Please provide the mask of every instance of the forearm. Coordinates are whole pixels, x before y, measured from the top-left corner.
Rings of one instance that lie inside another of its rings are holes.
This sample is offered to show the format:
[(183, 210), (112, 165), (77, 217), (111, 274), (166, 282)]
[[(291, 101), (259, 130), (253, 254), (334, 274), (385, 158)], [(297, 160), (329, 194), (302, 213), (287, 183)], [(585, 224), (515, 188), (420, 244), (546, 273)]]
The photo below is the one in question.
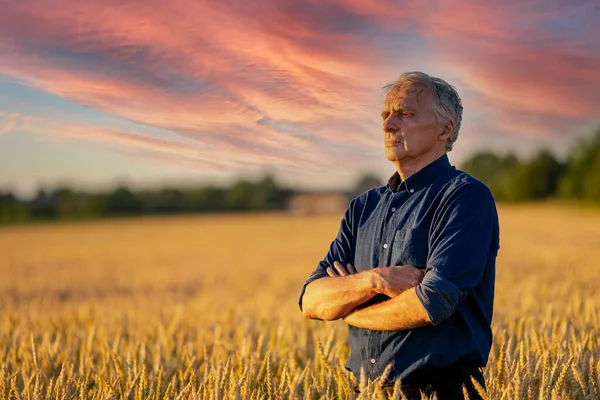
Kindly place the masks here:
[(326, 277), (318, 279), (312, 282), (306, 287), (302, 300), (302, 307), (304, 314), (307, 318), (327, 320), (328, 321), (339, 319), (345, 316), (354, 309), (372, 298), (379, 293), (376, 291), (372, 275), (367, 271), (351, 275), (332, 277)]
[(430, 324), (429, 316), (416, 294), (414, 287), (387, 301), (381, 302), (368, 307), (356, 309), (344, 317), (345, 322), (353, 326), (366, 329), (386, 331), (393, 330), (402, 330), (411, 329)]

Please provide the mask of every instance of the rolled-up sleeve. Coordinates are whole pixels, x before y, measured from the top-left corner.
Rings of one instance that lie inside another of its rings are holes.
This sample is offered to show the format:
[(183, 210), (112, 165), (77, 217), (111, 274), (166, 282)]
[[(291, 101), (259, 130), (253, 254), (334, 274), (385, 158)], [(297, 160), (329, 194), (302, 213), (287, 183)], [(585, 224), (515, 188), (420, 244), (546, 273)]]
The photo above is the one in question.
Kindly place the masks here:
[(424, 279), (416, 288), (416, 294), (427, 311), (432, 325), (438, 325), (453, 314), (470, 289), (476, 286), (482, 278), (491, 251), (497, 251), (497, 247), (492, 243), (494, 228), (497, 224), (497, 214), (494, 199), (488, 187), (479, 181), (462, 185), (444, 199), (433, 220), (429, 238), (429, 251)]
[(352, 200), (341, 221), (339, 230), (336, 238), (332, 241), (329, 249), (324, 259), (320, 261), (316, 269), (310, 275), (304, 283), (299, 294), (298, 303), (302, 312), (302, 299), (307, 286), (312, 282), (318, 279), (329, 276), (326, 271), (328, 267), (332, 267), (335, 260), (338, 261), (343, 265), (347, 263), (354, 263), (355, 235), (352, 222), (353, 212), (356, 200)]
[(315, 270), (311, 274), (302, 286), (298, 301), (299, 306), (301, 311), (303, 311), (302, 304), (302, 299), (307, 286), (312, 282), (323, 277), (324, 277), (328, 276), (326, 272), (326, 267), (322, 267), (322, 261)]

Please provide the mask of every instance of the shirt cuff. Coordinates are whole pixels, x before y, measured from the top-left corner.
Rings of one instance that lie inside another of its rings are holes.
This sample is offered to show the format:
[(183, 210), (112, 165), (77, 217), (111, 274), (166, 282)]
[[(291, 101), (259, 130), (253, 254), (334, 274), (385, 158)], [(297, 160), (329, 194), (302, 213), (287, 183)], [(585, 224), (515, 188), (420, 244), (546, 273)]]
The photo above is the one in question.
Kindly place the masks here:
[(301, 311), (303, 311), (302, 308), (302, 299), (305, 292), (306, 287), (312, 282), (323, 277), (328, 277), (327, 273), (324, 272), (320, 270), (322, 268), (318, 268), (320, 269), (315, 270), (308, 278), (303, 285), (299, 296), (298, 303)]
[(463, 292), (451, 282), (438, 272), (431, 270), (426, 273), (422, 282), (415, 288), (417, 296), (428, 313), (432, 325), (438, 325), (454, 313), (458, 305), (464, 297)]

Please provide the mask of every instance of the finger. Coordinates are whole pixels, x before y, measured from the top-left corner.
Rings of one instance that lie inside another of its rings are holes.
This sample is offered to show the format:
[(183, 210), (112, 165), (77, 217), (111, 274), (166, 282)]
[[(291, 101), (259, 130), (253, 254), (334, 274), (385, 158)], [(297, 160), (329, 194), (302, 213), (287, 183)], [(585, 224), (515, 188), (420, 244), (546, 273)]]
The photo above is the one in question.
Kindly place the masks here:
[(327, 274), (331, 277), (339, 276), (335, 270), (333, 268), (329, 267), (326, 270)]
[(350, 263), (347, 263), (346, 270), (351, 274), (356, 274), (357, 272), (357, 271), (354, 266)]
[(334, 261), (334, 266), (336, 270), (340, 276), (345, 276), (348, 274), (344, 267), (338, 261)]

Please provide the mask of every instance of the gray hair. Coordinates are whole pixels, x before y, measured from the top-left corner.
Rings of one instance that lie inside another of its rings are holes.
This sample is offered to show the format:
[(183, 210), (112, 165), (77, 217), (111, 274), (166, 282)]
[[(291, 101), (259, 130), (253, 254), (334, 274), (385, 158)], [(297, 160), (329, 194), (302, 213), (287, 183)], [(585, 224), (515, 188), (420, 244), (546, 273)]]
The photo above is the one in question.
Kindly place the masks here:
[(440, 126), (450, 120), (454, 120), (454, 130), (447, 143), (446, 150), (447, 152), (451, 151), (454, 143), (457, 139), (462, 120), (462, 113), (463, 109), (461, 100), (455, 88), (440, 78), (433, 77), (421, 72), (408, 72), (402, 74), (397, 80), (384, 86), (383, 90), (385, 97), (389, 99), (390, 95), (394, 96), (403, 89), (408, 90), (415, 90), (419, 88), (426, 90), (431, 94), (433, 99), (432, 106), (432, 110)]

